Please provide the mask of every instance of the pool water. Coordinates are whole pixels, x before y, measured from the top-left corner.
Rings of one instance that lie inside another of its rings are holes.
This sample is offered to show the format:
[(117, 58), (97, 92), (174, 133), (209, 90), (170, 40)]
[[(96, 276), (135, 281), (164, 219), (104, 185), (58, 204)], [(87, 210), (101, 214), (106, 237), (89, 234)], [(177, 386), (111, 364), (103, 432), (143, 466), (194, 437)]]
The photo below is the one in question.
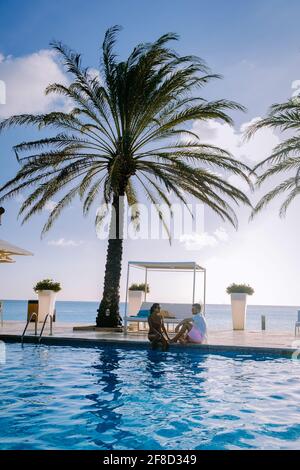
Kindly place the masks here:
[(34, 345), (6, 344), (6, 362), (0, 365), (0, 449), (156, 449), (300, 449), (300, 362), (284, 358), (255, 356), (202, 354), (200, 350), (172, 349), (168, 352), (152, 351), (142, 346), (133, 347), (108, 345), (92, 348)]

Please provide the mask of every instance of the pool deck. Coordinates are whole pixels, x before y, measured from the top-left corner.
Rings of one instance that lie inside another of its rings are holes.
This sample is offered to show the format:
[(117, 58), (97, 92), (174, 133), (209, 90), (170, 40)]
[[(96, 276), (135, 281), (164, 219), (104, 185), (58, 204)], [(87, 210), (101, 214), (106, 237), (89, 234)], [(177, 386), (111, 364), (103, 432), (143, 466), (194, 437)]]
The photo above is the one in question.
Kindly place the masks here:
[[(194, 347), (202, 349), (204, 351), (228, 351), (245, 353), (252, 352), (276, 354), (280, 355), (289, 356), (300, 348), (300, 334), (296, 338), (293, 331), (257, 331), (209, 330), (208, 345), (188, 345), (188, 347)], [(95, 331), (73, 331), (73, 327), (79, 325), (70, 323), (54, 323), (52, 336), (49, 335), (49, 327), (46, 328), (41, 341), (42, 344), (94, 345), (106, 342), (128, 344), (148, 344), (147, 335), (144, 333), (128, 333), (126, 336), (123, 332)], [(0, 340), (7, 341), (21, 341), (21, 336), (25, 325), (24, 322), (12, 321), (5, 321), (2, 327), (0, 324)], [(27, 331), (25, 338), (25, 342), (37, 342), (37, 337), (34, 336), (34, 323), (31, 323)], [(171, 345), (172, 348), (181, 347), (181, 345)], [(38, 329), (38, 335), (41, 328), (40, 323)]]

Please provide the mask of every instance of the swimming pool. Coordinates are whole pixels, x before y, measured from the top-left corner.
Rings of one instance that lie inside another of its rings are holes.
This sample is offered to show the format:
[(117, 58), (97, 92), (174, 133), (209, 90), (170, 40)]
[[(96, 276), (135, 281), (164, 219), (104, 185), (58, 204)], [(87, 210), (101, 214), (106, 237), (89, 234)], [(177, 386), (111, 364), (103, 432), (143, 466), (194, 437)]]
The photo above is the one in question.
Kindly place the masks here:
[(237, 355), (202, 354), (200, 350), (174, 349), (167, 352), (152, 351), (142, 346), (135, 347), (112, 345), (90, 348), (25, 344), (23, 350), (20, 344), (6, 344), (6, 364), (0, 364), (0, 449), (156, 449), (264, 449), (300, 449), (300, 419), (299, 382), (300, 362), (284, 358)]

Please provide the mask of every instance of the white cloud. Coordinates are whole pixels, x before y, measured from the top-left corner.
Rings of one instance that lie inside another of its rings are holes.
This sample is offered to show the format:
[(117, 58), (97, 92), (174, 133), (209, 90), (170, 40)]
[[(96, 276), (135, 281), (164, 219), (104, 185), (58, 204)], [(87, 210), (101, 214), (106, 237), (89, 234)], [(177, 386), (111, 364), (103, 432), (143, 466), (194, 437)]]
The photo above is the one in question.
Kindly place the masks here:
[[(57, 206), (57, 202), (50, 200), (45, 205), (44, 210), (47, 212), (52, 212), (55, 208)], [(18, 204), (23, 204), (26, 198), (24, 194), (22, 193), (18, 193), (14, 198), (15, 202)]]
[(212, 247), (217, 245), (218, 243), (217, 239), (213, 236), (207, 233), (208, 232), (204, 232), (201, 234), (194, 233), (188, 234), (184, 234), (180, 236), (180, 242), (183, 242), (185, 245), (185, 249), (188, 250), (199, 250), (204, 248), (205, 247)]
[(4, 118), (14, 114), (27, 113), (37, 113), (49, 111), (54, 106), (64, 107), (67, 104), (65, 100), (54, 95), (45, 96), (45, 89), (48, 85), (56, 82), (64, 84), (67, 84), (67, 78), (56, 61), (56, 55), (54, 51), (48, 50), (41, 50), (37, 52), (23, 57), (0, 56), (0, 78), (6, 85), (6, 104), (0, 107), (0, 117)]
[(100, 83), (102, 83), (102, 79), (100, 73), (101, 72), (97, 69), (93, 68), (89, 68), (88, 73), (91, 79), (98, 78), (98, 81), (99, 79)]
[(261, 118), (257, 117), (248, 122), (243, 123), (238, 131), (232, 127), (225, 123), (221, 123), (215, 120), (211, 120), (206, 122), (199, 121), (195, 121), (192, 128), (193, 132), (200, 136), (201, 142), (220, 147), (230, 152), (237, 160), (247, 161), (251, 163), (260, 161), (269, 156), (274, 147), (280, 143), (280, 139), (274, 132), (272, 129), (263, 129), (258, 131), (250, 140), (246, 141), (244, 139), (244, 133), (248, 126), (260, 119)]
[(218, 240), (226, 242), (229, 238), (229, 236), (225, 228), (221, 227), (217, 229), (216, 229), (214, 233), (215, 236)]
[(55, 201), (51, 200), (49, 201), (45, 204), (45, 205), (44, 209), (49, 212), (52, 212), (55, 208), (57, 205), (57, 203)]
[(221, 243), (227, 241), (229, 237), (227, 231), (222, 227), (220, 227), (214, 231), (212, 235), (207, 232), (199, 233), (193, 232), (189, 234), (185, 234), (181, 235), (179, 241), (184, 244), (186, 250), (191, 251), (196, 251), (201, 250), (204, 248), (215, 247)]
[(66, 238), (61, 238), (57, 240), (52, 240), (48, 242), (48, 245), (58, 247), (77, 247), (83, 244), (83, 242), (82, 240), (78, 241), (75, 241), (71, 239), (69, 240), (64, 239)]
[(295, 90), (292, 94), (293, 97), (298, 96), (300, 93), (300, 80), (294, 80), (292, 83), (291, 87), (294, 91)]

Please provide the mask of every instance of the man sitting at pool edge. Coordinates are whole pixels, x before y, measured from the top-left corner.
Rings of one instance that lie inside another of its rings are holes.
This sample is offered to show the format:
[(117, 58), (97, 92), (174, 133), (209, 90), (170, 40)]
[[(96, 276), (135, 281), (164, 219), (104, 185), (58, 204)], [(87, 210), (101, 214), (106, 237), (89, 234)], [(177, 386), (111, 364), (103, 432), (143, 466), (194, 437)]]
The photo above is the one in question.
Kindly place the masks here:
[(201, 344), (206, 343), (207, 339), (207, 327), (205, 319), (201, 312), (202, 308), (199, 303), (194, 303), (192, 306), (192, 311), (193, 317), (184, 319), (176, 326), (175, 331), (176, 335), (169, 341), (172, 343), (178, 342), (185, 343), (194, 343)]

